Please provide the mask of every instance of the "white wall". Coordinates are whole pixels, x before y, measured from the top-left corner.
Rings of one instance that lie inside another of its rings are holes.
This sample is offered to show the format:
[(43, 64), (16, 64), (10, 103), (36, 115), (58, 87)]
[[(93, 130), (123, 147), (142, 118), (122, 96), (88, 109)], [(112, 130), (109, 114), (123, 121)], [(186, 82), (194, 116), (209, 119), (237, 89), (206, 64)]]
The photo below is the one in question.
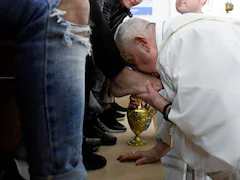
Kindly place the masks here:
[(177, 12), (175, 5), (176, 4), (176, 0), (169, 0), (170, 2), (170, 17), (173, 17), (181, 15), (181, 14)]
[[(203, 12), (209, 14), (213, 14), (227, 16), (235, 17), (240, 19), (240, 0), (208, 0), (208, 1), (204, 7), (203, 10)], [(181, 14), (177, 12), (175, 8), (175, 0), (152, 0), (153, 2), (153, 15), (138, 15), (134, 17), (137, 17), (142, 18), (153, 22), (157, 22), (166, 20), (172, 17), (180, 15)], [(225, 3), (231, 1), (234, 5), (234, 10), (227, 14), (225, 10)]]
[[(240, 18), (240, 0), (209, 0), (209, 2), (207, 3), (205, 8), (206, 12), (206, 13), (210, 13), (220, 15), (233, 17), (238, 18)], [(225, 8), (225, 3), (227, 2), (232, 2), (234, 6), (234, 7), (233, 11), (231, 11), (228, 13), (226, 13)]]
[(159, 22), (163, 21), (167, 19), (169, 19), (170, 15), (170, 10), (171, 8), (170, 3), (171, 5), (170, 0), (153, 0), (153, 21)]
[(148, 20), (152, 22), (159, 21), (163, 21), (169, 18), (170, 16), (170, 1), (168, 0), (152, 0), (153, 5), (152, 9), (153, 13), (152, 15), (135, 15), (135, 17), (143, 18), (144, 19)]

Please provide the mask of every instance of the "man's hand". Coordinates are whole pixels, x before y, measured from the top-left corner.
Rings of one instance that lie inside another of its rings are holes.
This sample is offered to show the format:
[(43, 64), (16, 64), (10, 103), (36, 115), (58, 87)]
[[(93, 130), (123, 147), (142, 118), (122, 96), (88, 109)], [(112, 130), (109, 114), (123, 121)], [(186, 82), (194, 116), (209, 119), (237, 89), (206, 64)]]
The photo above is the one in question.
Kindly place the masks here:
[(147, 91), (142, 93), (136, 94), (135, 97), (138, 97), (142, 99), (148, 103), (153, 107), (163, 113), (163, 109), (165, 105), (169, 103), (165, 98), (160, 95), (158, 91), (156, 91), (150, 81), (148, 81), (146, 87)]
[(154, 76), (149, 75), (138, 72), (131, 70), (126, 67), (111, 81), (111, 88), (110, 90), (114, 96), (119, 97), (120, 97), (131, 94), (138, 94), (142, 93), (147, 92), (146, 86), (148, 81), (150, 81), (152, 84), (153, 88), (157, 91), (161, 90), (163, 88), (160, 79), (159, 79)]
[(160, 158), (166, 154), (169, 150), (170, 149), (169, 145), (168, 145), (160, 140), (159, 140), (155, 147), (147, 151), (143, 151), (135, 152), (128, 153), (124, 155), (121, 155), (116, 159), (122, 162), (130, 160), (136, 160), (136, 165), (140, 165), (145, 164), (152, 163), (160, 161)]
[[(131, 95), (130, 98), (130, 100), (128, 108), (132, 109), (136, 109), (139, 105), (138, 101), (137, 101), (136, 97), (133, 96), (135, 95)], [(147, 105), (146, 104), (145, 100), (144, 102), (143, 100), (141, 104), (143, 105), (141, 106), (143, 106)]]

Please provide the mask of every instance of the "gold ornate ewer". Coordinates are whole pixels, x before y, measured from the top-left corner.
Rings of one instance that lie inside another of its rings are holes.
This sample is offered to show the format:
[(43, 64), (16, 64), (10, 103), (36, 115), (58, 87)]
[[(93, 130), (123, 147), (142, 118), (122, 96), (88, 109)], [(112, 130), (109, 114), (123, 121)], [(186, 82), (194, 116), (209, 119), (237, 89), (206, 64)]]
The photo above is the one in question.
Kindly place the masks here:
[(139, 136), (146, 127), (149, 120), (153, 118), (156, 113), (156, 111), (154, 108), (150, 108), (150, 106), (146, 107), (143, 107), (142, 104), (142, 99), (138, 98), (137, 97), (138, 104), (139, 104), (137, 109), (128, 109), (127, 114), (128, 122), (130, 126), (130, 127), (135, 134), (135, 138), (131, 139), (133, 140), (128, 141), (128, 145), (135, 146), (145, 146), (146, 144), (146, 142), (139, 137)]

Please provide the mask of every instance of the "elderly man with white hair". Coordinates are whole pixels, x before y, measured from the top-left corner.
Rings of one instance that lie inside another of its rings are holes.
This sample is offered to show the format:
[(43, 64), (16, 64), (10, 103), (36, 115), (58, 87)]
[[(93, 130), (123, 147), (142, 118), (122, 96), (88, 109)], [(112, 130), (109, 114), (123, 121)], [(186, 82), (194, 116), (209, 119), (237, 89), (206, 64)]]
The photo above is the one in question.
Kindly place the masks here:
[(206, 173), (213, 179), (224, 179), (235, 180), (240, 179), (240, 135), (238, 132), (240, 128), (240, 116), (239, 112), (240, 102), (240, 85), (239, 81), (240, 75), (240, 57), (238, 53), (238, 47), (240, 47), (240, 21), (232, 19), (214, 17), (202, 14), (189, 13), (175, 18), (168, 22), (156, 24), (140, 19), (134, 18), (126, 21), (119, 27), (115, 36), (116, 43), (126, 63), (134, 69), (143, 72), (154, 75), (160, 75), (160, 78), (166, 91), (166, 99), (157, 92), (153, 88), (150, 82), (147, 86), (148, 92), (136, 95), (164, 114), (165, 120), (162, 129), (157, 136), (158, 140), (156, 146), (148, 151), (137, 152), (119, 156), (119, 161), (124, 161), (130, 159), (137, 159), (136, 165), (157, 161), (169, 151), (173, 147), (178, 155), (190, 166), (200, 172)]
[[(207, 175), (203, 173), (197, 172), (194, 170), (189, 166), (180, 158), (178, 156), (175, 152), (174, 148), (172, 148), (165, 156), (161, 158), (162, 165), (164, 172), (164, 178), (167, 180), (172, 180), (170, 179), (177, 180), (192, 180), (193, 174), (195, 178), (195, 180), (208, 180), (210, 179)], [(176, 0), (175, 6), (177, 11), (182, 14), (189, 13), (202, 13), (203, 6), (206, 4), (207, 0)], [(129, 107), (132, 108), (137, 108), (138, 106), (138, 101), (133, 97), (135, 96), (131, 96), (130, 99)], [(157, 122), (158, 130), (161, 130), (161, 125), (164, 120), (162, 115), (158, 110), (158, 116), (157, 114), (158, 120)], [(164, 89), (159, 92), (163, 95), (165, 94), (165, 90)]]

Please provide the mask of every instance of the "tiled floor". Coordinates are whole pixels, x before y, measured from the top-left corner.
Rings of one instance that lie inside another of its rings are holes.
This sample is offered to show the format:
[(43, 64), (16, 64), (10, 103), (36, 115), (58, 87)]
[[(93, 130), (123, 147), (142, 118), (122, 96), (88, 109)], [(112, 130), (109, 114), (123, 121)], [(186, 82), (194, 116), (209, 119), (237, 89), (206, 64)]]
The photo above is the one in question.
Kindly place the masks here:
[[(115, 133), (114, 136), (117, 136), (118, 140), (116, 146), (110, 146), (106, 147), (102, 146), (97, 154), (103, 155), (107, 160), (107, 166), (102, 169), (93, 171), (89, 171), (89, 176), (88, 180), (163, 180), (163, 172), (160, 161), (158, 163), (136, 166), (134, 162), (129, 162), (121, 163), (116, 160), (119, 155), (125, 153), (139, 150), (143, 150), (150, 149), (155, 143), (155, 132), (154, 123), (151, 124), (148, 130), (143, 132), (140, 137), (147, 141), (147, 146), (143, 147), (132, 147), (127, 145), (127, 141), (135, 136), (129, 127), (126, 116), (124, 120), (119, 122), (123, 123), (127, 128), (127, 132), (123, 133)], [(121, 105), (126, 107), (129, 101), (129, 97), (125, 97), (116, 100)]]

